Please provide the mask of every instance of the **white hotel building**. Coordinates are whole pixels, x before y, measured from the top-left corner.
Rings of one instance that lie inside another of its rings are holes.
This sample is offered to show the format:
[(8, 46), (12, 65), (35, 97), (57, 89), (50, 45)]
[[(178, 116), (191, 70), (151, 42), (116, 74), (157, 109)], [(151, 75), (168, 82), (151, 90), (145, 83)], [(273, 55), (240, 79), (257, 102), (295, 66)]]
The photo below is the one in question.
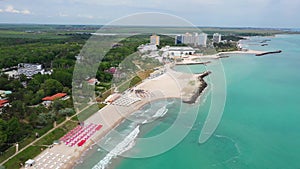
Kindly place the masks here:
[(220, 43), (221, 41), (221, 36), (222, 38), (221, 34), (217, 33), (213, 34), (213, 42), (216, 43)]
[(185, 44), (189, 45), (198, 46), (206, 47), (207, 43), (207, 34), (203, 33), (199, 34), (197, 33), (189, 34), (191, 33), (187, 33), (182, 35), (177, 35), (175, 38), (175, 44)]

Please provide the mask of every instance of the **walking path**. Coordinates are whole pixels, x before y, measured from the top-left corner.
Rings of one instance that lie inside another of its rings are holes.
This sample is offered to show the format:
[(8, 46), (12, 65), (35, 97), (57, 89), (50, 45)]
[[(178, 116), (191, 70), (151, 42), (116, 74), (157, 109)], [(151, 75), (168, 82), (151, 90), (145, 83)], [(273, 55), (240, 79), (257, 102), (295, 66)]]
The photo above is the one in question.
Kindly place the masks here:
[(62, 126), (69, 121), (71, 121), (69, 120), (76, 116), (80, 113), (82, 112), (91, 106), (92, 104), (88, 106), (83, 109), (74, 115), (67, 119), (63, 122), (58, 125), (50, 130), (46, 133), (40, 137), (36, 139), (32, 142), (23, 148), (21, 149), (13, 155), (11, 156), (0, 164), (0, 166), (2, 166), (11, 159), (18, 155), (19, 153), (23, 152), (23, 151), (31, 146), (32, 146), (37, 142), (52, 132), (56, 129)]

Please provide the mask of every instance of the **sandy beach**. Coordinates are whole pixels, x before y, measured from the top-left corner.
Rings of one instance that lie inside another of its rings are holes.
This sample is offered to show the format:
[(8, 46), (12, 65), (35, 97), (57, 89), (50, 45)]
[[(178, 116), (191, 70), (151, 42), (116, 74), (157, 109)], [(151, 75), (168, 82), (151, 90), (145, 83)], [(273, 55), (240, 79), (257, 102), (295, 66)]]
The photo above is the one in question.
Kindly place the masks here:
[(39, 168), (59, 168), (68, 169), (73, 167), (80, 158), (82, 154), (94, 144), (104, 136), (121, 122), (129, 115), (134, 112), (138, 110), (145, 105), (156, 100), (171, 98), (185, 98), (192, 97), (197, 90), (201, 84), (198, 78), (199, 75), (182, 73), (173, 70), (167, 65), (165, 73), (155, 78), (151, 79), (146, 79), (140, 84), (134, 87), (134, 90), (140, 90), (144, 91), (144, 95), (142, 97), (133, 91), (127, 91), (122, 94), (121, 99), (125, 100), (130, 99), (134, 99), (139, 100), (134, 103), (129, 105), (117, 105), (113, 103), (106, 106), (94, 114), (83, 123), (86, 124), (99, 124), (103, 125), (101, 129), (94, 134), (81, 148), (76, 145), (72, 147), (68, 146), (63, 143), (56, 145), (52, 148), (47, 149), (34, 159), (37, 164), (29, 168), (35, 168), (35, 166), (44, 166)]
[[(198, 80), (199, 75), (176, 72), (170, 68), (171, 64), (165, 66), (165, 73), (153, 79), (146, 79), (140, 84), (134, 87), (132, 91), (129, 90), (124, 92), (121, 97), (124, 101), (119, 104), (111, 104), (106, 106), (94, 114), (83, 123), (86, 124), (101, 124), (102, 126), (101, 130), (97, 131), (81, 148), (76, 145), (72, 147), (68, 146), (63, 143), (47, 149), (34, 159), (37, 164), (29, 168), (34, 168), (37, 166), (41, 166), (38, 168), (54, 168), (71, 169), (79, 160), (83, 153), (115, 127), (122, 122), (125, 118), (145, 105), (156, 100), (171, 98), (188, 99), (194, 96), (202, 82)], [(234, 54), (258, 54), (263, 52), (261, 51), (247, 50), (249, 51), (244, 51), (222, 52), (214, 55), (200, 56), (190, 56), (189, 58), (185, 58), (182, 62), (183, 64), (194, 63), (200, 63), (194, 60), (197, 59), (219, 59), (221, 55)], [(140, 90), (144, 92), (143, 97), (134, 92), (136, 90)], [(126, 106), (126, 100), (136, 100), (131, 104)]]
[[(29, 168), (35, 168), (39, 166), (38, 168), (54, 168), (71, 169), (79, 160), (83, 153), (99, 140), (104, 137), (107, 133), (123, 121), (127, 117), (134, 112), (138, 110), (145, 105), (156, 100), (171, 98), (187, 99), (188, 100), (196, 94), (202, 82), (198, 79), (199, 75), (176, 72), (169, 67), (174, 66), (170, 64), (165, 66), (165, 73), (153, 79), (146, 79), (140, 84), (136, 86), (131, 90), (125, 91), (118, 100), (124, 100), (117, 104), (112, 103), (112, 104), (106, 106), (94, 114), (83, 123), (86, 124), (101, 124), (102, 126), (101, 130), (97, 131), (83, 146), (79, 147), (76, 145), (72, 147), (68, 146), (63, 143), (47, 149), (34, 159), (37, 164)], [(194, 55), (184, 59), (181, 63), (183, 64), (196, 63), (200, 63), (199, 61), (195, 61), (195, 59), (219, 59), (221, 55), (234, 54), (259, 54), (263, 52), (261, 51), (247, 50), (249, 51), (243, 51), (223, 52), (213, 55), (200, 56)], [(142, 97), (135, 92), (133, 92), (136, 90), (144, 91)], [(127, 103), (127, 100), (134, 100), (131, 104)]]

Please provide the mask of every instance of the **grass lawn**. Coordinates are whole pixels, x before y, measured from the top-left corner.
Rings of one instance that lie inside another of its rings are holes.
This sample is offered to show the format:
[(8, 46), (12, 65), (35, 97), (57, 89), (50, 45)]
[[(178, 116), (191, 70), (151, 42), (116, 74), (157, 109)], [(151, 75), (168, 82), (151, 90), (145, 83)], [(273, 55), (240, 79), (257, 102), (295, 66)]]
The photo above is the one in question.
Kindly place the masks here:
[(41, 149), (45, 149), (47, 147), (39, 146), (31, 146), (25, 150), (4, 164), (4, 165), (6, 168), (7, 169), (15, 169), (20, 168), (20, 163), (24, 164), (28, 159), (31, 159), (35, 157), (42, 152)]
[(58, 140), (60, 138), (67, 133), (61, 128), (58, 128), (56, 129), (44, 137), (36, 143), (35, 144), (35, 145), (42, 146), (50, 145), (52, 144), (54, 140)]
[(0, 157), (0, 162), (2, 162), (9, 158), (11, 156), (15, 154), (15, 150), (16, 150), (15, 146), (13, 146), (9, 148), (4, 152), (3, 153)]
[(75, 122), (69, 121), (61, 127), (58, 128), (53, 131), (44, 137), (36, 143), (34, 144), (37, 146), (41, 146), (50, 145), (52, 144), (54, 140), (58, 140), (63, 136), (66, 134), (71, 130), (77, 126), (77, 123)]
[(118, 87), (118, 91), (121, 92), (123, 92), (132, 87), (136, 85), (141, 82), (142, 82), (142, 79), (138, 76), (133, 77), (130, 81), (127, 81)]
[(79, 116), (77, 116), (80, 121), (84, 121), (90, 117), (91, 116), (98, 111), (99, 111), (99, 107), (97, 103), (96, 103), (92, 105), (88, 108), (82, 112), (77, 115)]
[[(2, 162), (11, 156), (15, 154), (15, 150), (16, 150), (15, 146), (13, 146), (11, 147), (4, 152), (3, 153), (0, 157), (0, 162)], [(23, 148), (29, 144), (36, 139), (35, 138), (34, 136), (29, 136), (27, 137), (21, 141), (19, 143), (19, 150)]]

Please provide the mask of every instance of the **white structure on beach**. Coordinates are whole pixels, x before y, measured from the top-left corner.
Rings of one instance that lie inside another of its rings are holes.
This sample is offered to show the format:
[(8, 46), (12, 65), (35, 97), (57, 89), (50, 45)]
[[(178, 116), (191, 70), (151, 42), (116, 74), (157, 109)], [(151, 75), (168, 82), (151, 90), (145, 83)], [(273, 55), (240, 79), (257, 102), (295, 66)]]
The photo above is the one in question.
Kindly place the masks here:
[(214, 33), (213, 36), (213, 42), (216, 43), (220, 43), (221, 41), (221, 34), (217, 33)]
[(173, 58), (178, 57), (182, 57), (190, 55), (194, 55), (195, 54), (195, 50), (191, 47), (173, 47), (167, 46), (161, 49), (162, 53), (163, 51), (163, 56), (166, 57)]
[(166, 69), (165, 68), (161, 68), (157, 70), (156, 70), (150, 74), (149, 79), (153, 79), (162, 75), (166, 72)]

